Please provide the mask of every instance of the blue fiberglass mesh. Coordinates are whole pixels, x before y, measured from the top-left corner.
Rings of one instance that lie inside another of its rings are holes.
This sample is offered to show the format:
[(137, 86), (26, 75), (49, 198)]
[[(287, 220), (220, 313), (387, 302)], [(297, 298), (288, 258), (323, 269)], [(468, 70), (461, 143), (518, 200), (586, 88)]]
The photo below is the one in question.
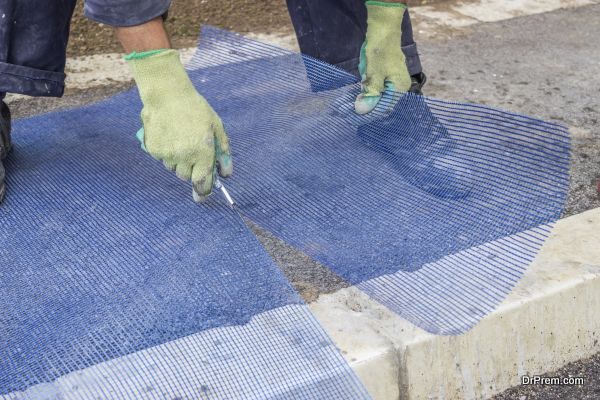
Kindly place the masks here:
[(136, 91), (130, 91), (93, 106), (14, 121), (15, 149), (6, 162), (10, 192), (0, 209), (0, 398), (39, 399), (163, 399), (167, 398), (254, 399), (300, 399), (367, 398), (364, 390), (322, 329), (236, 213), (215, 196), (202, 208), (191, 200), (190, 188), (141, 151), (133, 133), (138, 129), (140, 104)]
[(267, 230), (311, 256), (394, 311), (432, 333), (451, 334), (463, 332), (492, 310), (509, 292), (542, 245), (551, 225), (560, 215), (568, 186), (569, 142), (567, 130), (559, 125), (479, 105), (453, 103), (412, 95), (386, 95), (376, 110), (366, 116), (356, 116), (351, 107), (360, 87), (352, 76), (331, 66), (296, 54), (215, 29), (205, 29), (193, 66), (192, 79), (223, 118), (233, 147), (236, 172), (228, 185), (242, 212)]

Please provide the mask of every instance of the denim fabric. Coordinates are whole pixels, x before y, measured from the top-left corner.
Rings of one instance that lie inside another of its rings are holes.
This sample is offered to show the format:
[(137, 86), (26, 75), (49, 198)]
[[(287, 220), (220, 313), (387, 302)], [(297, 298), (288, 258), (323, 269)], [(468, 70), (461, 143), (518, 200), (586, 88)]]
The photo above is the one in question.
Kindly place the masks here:
[[(0, 0), (0, 92), (9, 92), (40, 96), (61, 96), (64, 90), (64, 75), (65, 54), (69, 31), (69, 25), (76, 0)], [(302, 52), (357, 74), (358, 58), (366, 30), (366, 10), (363, 0), (286, 0)], [(85, 13), (89, 18), (109, 25), (124, 26), (140, 24), (161, 15), (166, 15), (171, 0), (86, 0)], [(402, 47), (406, 56), (409, 72), (412, 76), (421, 72), (421, 65), (413, 37), (410, 17), (407, 11), (402, 22), (403, 26)]]
[[(0, 0), (0, 92), (7, 92), (38, 96), (61, 97), (64, 91), (64, 71), (70, 23), (76, 0)], [(90, 18), (110, 25), (125, 26), (140, 24), (167, 13), (171, 0), (88, 0), (85, 5), (85, 14)]]
[[(365, 38), (367, 26), (367, 11), (363, 0), (287, 0), (287, 5), (297, 36), (301, 52), (305, 54), (337, 66), (358, 76), (358, 65), (361, 46)], [(421, 73), (422, 69), (416, 45), (413, 38), (412, 26), (408, 9), (402, 21), (402, 48), (406, 58), (407, 65), (410, 75), (415, 75)]]
[(141, 24), (157, 17), (165, 15), (170, 6), (171, 0), (86, 0), (84, 10), (85, 16), (98, 22), (113, 26), (132, 26)]
[(0, 0), (0, 92), (9, 92), (40, 96), (61, 96), (64, 89), (64, 78), (65, 54), (69, 31), (69, 24), (74, 8), (76, 0)]

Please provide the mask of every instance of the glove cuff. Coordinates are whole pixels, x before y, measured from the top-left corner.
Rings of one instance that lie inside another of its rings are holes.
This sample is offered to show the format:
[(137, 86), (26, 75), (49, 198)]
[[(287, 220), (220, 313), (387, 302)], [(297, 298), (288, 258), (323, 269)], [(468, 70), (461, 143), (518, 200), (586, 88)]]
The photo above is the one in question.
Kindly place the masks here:
[(133, 52), (125, 56), (124, 59), (126, 61), (137, 59), (142, 59), (168, 50), (170, 49), (158, 49), (156, 50), (152, 50), (141, 52), (137, 52), (133, 51)]
[(172, 49), (167, 49), (140, 53), (133, 53), (126, 57), (126, 61), (130, 66), (140, 94), (143, 103), (145, 107), (151, 98), (151, 103), (157, 103), (170, 96), (181, 96), (187, 94), (195, 94), (196, 91), (180, 59), (179, 52)]
[(402, 20), (407, 8), (403, 3), (390, 3), (372, 0), (366, 2), (367, 14), (367, 23), (368, 27), (367, 34), (367, 38), (369, 35), (369, 30), (376, 30), (378, 36), (384, 33), (384, 31), (388, 34), (393, 34), (394, 36), (388, 38), (391, 39), (400, 41)]
[(389, 2), (373, 0), (369, 0), (364, 3), (368, 6), (377, 6), (393, 8), (401, 8), (406, 9), (407, 5), (403, 3)]

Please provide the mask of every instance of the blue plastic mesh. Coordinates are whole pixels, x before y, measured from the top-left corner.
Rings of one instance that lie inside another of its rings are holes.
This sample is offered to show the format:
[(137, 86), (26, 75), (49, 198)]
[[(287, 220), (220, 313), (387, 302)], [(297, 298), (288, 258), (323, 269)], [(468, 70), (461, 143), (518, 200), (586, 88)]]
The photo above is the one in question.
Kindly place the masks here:
[[(162, 398), (166, 396), (198, 398), (366, 398), (365, 392), (315, 320), (236, 215), (216, 196), (201, 208), (190, 201), (190, 188), (140, 151), (133, 134), (139, 126), (140, 102), (133, 91), (89, 107), (15, 122), (16, 149), (7, 162), (9, 194), (0, 212), (0, 395), (24, 390), (23, 398), (45, 398), (63, 390), (76, 391), (76, 398)], [(365, 117), (352, 112), (352, 102), (360, 87), (351, 75), (324, 64), (220, 30), (204, 29), (201, 50), (192, 62), (191, 78), (221, 116), (231, 137), (236, 172), (226, 183), (243, 213), (271, 232), (310, 255), (394, 311), (433, 333), (462, 333), (494, 308), (510, 291), (545, 240), (552, 222), (559, 217), (568, 184), (568, 134), (561, 126), (483, 106), (452, 103), (410, 95), (387, 95), (378, 109)]]
[(387, 94), (375, 111), (363, 117), (353, 113), (353, 101), (360, 89), (354, 77), (329, 65), (223, 31), (205, 29), (191, 77), (224, 120), (232, 142), (236, 171), (228, 186), (243, 213), (269, 231), (308, 254), (397, 313), (433, 333), (453, 334), (465, 331), (495, 307), (512, 288), (545, 240), (551, 225), (560, 215), (568, 187), (569, 139), (566, 128), (540, 120), (479, 105), (453, 103), (409, 94)]
[(6, 162), (10, 192), (0, 210), (0, 395), (22, 391), (21, 398), (139, 399), (144, 398), (301, 399), (368, 398), (359, 382), (302, 301), (236, 213), (215, 196), (202, 208), (192, 201), (190, 188), (141, 151), (133, 133), (138, 129), (141, 104), (134, 90), (93, 106), (14, 121), (15, 149)]

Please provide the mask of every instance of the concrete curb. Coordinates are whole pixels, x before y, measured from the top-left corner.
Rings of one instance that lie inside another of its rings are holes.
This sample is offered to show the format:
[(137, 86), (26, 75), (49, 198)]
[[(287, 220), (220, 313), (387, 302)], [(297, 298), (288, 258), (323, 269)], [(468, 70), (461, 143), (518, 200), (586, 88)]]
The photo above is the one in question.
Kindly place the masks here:
[(600, 208), (560, 220), (542, 249), (517, 286), (497, 309), (467, 333), (457, 336), (435, 336), (420, 329), (386, 309), (355, 288), (344, 289), (333, 294), (321, 296), (310, 308), (341, 350), (375, 400), (406, 399), (485, 399), (518, 384), (523, 375), (537, 375), (555, 370), (570, 362), (588, 357), (600, 351), (600, 275)]

